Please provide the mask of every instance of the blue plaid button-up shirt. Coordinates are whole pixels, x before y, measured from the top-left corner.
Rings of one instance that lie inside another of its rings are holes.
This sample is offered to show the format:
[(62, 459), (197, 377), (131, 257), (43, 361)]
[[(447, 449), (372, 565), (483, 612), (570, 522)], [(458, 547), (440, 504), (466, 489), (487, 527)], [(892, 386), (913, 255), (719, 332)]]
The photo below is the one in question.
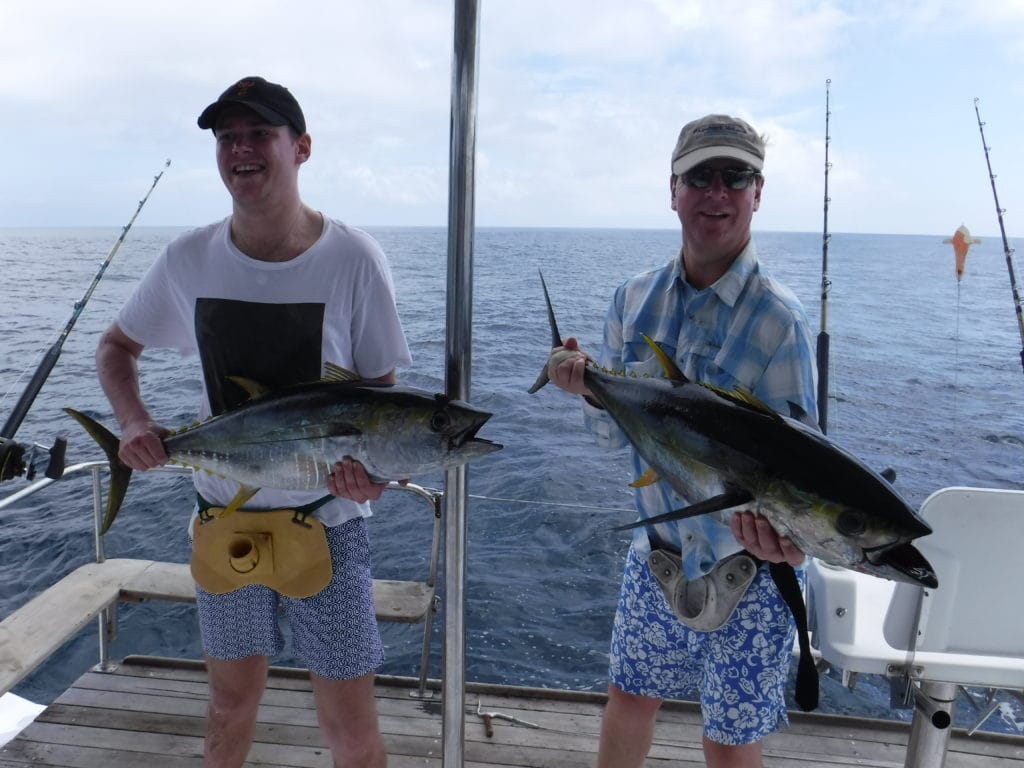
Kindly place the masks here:
[[(816, 419), (816, 369), (814, 349), (805, 311), (794, 293), (773, 279), (758, 261), (752, 240), (724, 275), (711, 286), (699, 292), (686, 282), (681, 259), (629, 279), (616, 290), (606, 318), (600, 365), (628, 373), (661, 375), (661, 369), (642, 333), (657, 341), (688, 378), (729, 390), (737, 386), (748, 389), (769, 406), (788, 415), (792, 402)], [(644, 560), (650, 551), (652, 535), (659, 543), (681, 551), (687, 578), (702, 576), (721, 558), (740, 549), (725, 519), (716, 514), (635, 529), (633, 545)], [(663, 481), (634, 490), (640, 518), (650, 517), (691, 504)], [(605, 411), (583, 403), (585, 423), (603, 447), (618, 448), (628, 444), (625, 436)], [(633, 451), (634, 478), (641, 478), (648, 465)], [(697, 487), (704, 483), (709, 490), (702, 497), (720, 492), (710, 478), (694, 478)]]

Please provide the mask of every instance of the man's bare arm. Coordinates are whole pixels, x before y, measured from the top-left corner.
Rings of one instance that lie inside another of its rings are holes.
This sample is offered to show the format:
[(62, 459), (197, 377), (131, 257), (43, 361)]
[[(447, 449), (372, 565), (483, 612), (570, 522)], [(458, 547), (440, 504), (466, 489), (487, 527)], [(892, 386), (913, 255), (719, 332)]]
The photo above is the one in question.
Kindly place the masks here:
[(122, 431), (119, 457), (126, 464), (134, 469), (144, 470), (165, 464), (168, 458), (160, 440), (168, 431), (153, 420), (142, 398), (139, 384), (138, 359), (145, 347), (130, 338), (114, 322), (100, 338), (96, 353), (97, 371), (101, 386), (111, 404)]

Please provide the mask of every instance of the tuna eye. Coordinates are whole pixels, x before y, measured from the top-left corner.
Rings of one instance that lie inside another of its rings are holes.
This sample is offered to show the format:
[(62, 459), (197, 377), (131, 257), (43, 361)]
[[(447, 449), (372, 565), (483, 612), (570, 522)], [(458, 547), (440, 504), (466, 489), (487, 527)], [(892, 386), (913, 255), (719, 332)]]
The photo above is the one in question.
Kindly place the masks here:
[(840, 513), (836, 521), (836, 527), (841, 534), (848, 536), (858, 536), (864, 533), (867, 527), (865, 517), (862, 513), (849, 510)]
[(437, 432), (442, 432), (450, 425), (451, 420), (446, 411), (438, 411), (433, 414), (430, 425), (431, 430)]

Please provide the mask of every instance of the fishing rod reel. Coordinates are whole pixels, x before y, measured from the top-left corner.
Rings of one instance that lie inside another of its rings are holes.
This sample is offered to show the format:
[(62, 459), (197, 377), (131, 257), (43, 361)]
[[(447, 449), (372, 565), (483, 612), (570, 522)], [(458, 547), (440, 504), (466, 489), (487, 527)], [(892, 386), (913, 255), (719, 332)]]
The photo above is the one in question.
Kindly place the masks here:
[(27, 480), (32, 481), (38, 472), (42, 472), (45, 477), (54, 480), (60, 479), (64, 471), (67, 440), (63, 437), (57, 437), (51, 448), (36, 444), (28, 444), (17, 442), (11, 439), (0, 437), (0, 483), (24, 474)]

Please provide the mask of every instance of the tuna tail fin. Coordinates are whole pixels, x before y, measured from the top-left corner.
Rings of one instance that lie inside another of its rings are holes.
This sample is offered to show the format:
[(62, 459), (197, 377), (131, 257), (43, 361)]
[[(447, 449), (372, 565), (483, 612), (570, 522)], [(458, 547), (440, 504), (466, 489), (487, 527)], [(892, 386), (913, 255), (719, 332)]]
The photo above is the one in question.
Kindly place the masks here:
[[(539, 270), (540, 277), (545, 298), (549, 323), (551, 331), (552, 340), (551, 344), (552, 348), (563, 346), (563, 341), (560, 335), (554, 313), (548, 290), (541, 271)], [(542, 388), (549, 380), (547, 369), (547, 362), (546, 360), (544, 366), (537, 379), (528, 391), (531, 395)]]
[(100, 533), (105, 534), (111, 526), (123, 502), (133, 470), (118, 459), (119, 439), (100, 423), (88, 416), (71, 408), (64, 408), (65, 412), (77, 421), (99, 445), (107, 456), (111, 477), (106, 510)]

